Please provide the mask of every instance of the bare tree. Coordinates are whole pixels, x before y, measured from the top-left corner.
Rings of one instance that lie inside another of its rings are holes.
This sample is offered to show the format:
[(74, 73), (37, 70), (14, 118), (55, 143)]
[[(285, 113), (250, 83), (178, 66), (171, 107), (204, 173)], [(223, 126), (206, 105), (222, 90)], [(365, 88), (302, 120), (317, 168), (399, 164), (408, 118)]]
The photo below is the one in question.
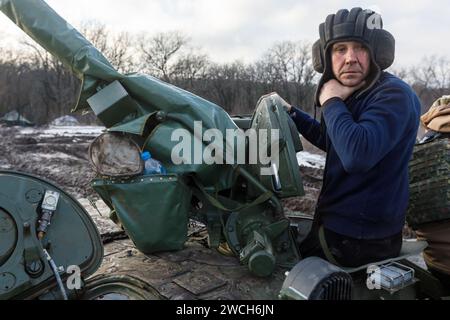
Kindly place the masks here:
[(268, 63), (273, 66), (272, 71), (272, 77), (281, 84), (282, 94), (288, 101), (292, 101), (290, 94), (289, 86), (289, 82), (293, 81), (295, 69), (295, 44), (289, 41), (279, 43), (275, 44), (272, 48), (269, 49), (266, 59), (268, 59)]
[(103, 53), (108, 50), (108, 39), (109, 33), (105, 25), (95, 20), (87, 20), (82, 22), (79, 28), (80, 33), (94, 45), (99, 51)]
[(412, 86), (422, 101), (425, 112), (430, 107), (433, 101), (446, 94), (449, 94), (450, 90), (450, 59), (444, 56), (438, 57), (437, 55), (423, 58), (420, 66), (410, 69), (410, 79)]
[(298, 42), (296, 45), (296, 52), (293, 64), (293, 80), (295, 84), (295, 99), (293, 102), (303, 105), (304, 109), (312, 109), (314, 103), (313, 99), (318, 75), (313, 67), (312, 60), (312, 47), (310, 43)]
[(262, 82), (266, 92), (272, 91), (276, 91), (292, 104), (301, 105), (306, 109), (312, 109), (313, 99), (313, 94), (315, 86), (316, 74), (312, 66), (311, 47), (309, 43), (285, 41), (277, 43), (264, 54), (262, 59), (255, 63), (255, 69), (257, 81)]
[(142, 63), (142, 69), (151, 73), (151, 74), (164, 80), (170, 82), (173, 71), (174, 71), (173, 67), (175, 63), (175, 56), (180, 53), (184, 46), (187, 44), (188, 40), (184, 35), (179, 32), (175, 31), (173, 32), (165, 32), (150, 36), (146, 34), (141, 34), (137, 41)]
[(174, 64), (172, 68), (172, 73), (174, 77), (187, 80), (191, 80), (199, 78), (204, 76), (210, 63), (208, 56), (204, 54), (198, 54), (192, 51), (180, 57)]
[(408, 83), (411, 83), (411, 76), (409, 68), (403, 67), (390, 67), (388, 71), (393, 74), (395, 75), (404, 81)]
[(126, 32), (122, 32), (118, 34), (111, 37), (112, 40), (108, 50), (106, 50), (105, 55), (106, 57), (117, 70), (122, 73), (128, 73), (136, 71), (139, 68), (133, 58), (133, 54), (136, 49), (130, 34)]
[(240, 61), (236, 61), (232, 63), (220, 64), (212, 64), (208, 72), (208, 77), (207, 79), (210, 90), (209, 95), (211, 100), (217, 103), (230, 113), (234, 114), (241, 113), (247, 113), (248, 109), (254, 107), (255, 100), (249, 107), (247, 98), (251, 91), (248, 82), (248, 67)]
[(105, 25), (93, 20), (89, 20), (82, 23), (80, 31), (107, 59), (111, 64), (114, 67), (120, 72), (124, 73), (128, 73), (137, 69), (135, 61), (133, 59), (133, 52), (135, 45), (133, 42), (133, 37), (127, 32), (114, 33), (107, 29)]

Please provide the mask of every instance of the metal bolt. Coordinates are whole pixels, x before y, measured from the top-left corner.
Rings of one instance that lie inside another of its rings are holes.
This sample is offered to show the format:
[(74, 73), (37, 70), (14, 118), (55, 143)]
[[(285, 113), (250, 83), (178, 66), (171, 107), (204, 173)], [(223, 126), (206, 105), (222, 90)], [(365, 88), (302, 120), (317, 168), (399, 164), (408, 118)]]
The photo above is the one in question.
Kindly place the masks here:
[(35, 261), (30, 262), (32, 263), (27, 264), (26, 269), (27, 273), (31, 275), (29, 276), (35, 277), (39, 277), (43, 270), (43, 265), (41, 261), (37, 260)]
[(40, 264), (35, 261), (34, 261), (29, 265), (29, 269), (31, 272), (35, 272), (39, 271), (39, 270), (41, 266)]

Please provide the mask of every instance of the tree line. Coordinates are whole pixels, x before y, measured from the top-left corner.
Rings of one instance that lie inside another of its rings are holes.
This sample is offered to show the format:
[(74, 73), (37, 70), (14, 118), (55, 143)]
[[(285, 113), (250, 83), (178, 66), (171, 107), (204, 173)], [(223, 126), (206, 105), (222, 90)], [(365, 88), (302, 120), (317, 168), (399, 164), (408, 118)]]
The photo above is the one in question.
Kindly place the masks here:
[[(303, 110), (313, 113), (313, 101), (319, 75), (312, 70), (311, 43), (286, 41), (273, 44), (258, 60), (252, 63), (237, 61), (230, 63), (216, 63), (199, 49), (193, 47), (189, 38), (180, 32), (172, 32), (132, 35), (126, 32), (117, 34), (111, 32), (103, 25), (93, 22), (82, 24), (79, 29), (110, 62), (116, 68), (123, 73), (139, 72), (146, 73), (198, 95), (219, 105), (232, 115), (252, 113), (258, 100), (262, 95), (276, 91), (287, 101), (294, 105), (301, 106)], [(75, 103), (80, 86), (80, 82), (66, 67), (31, 40), (21, 41), (20, 50), (0, 47), (0, 116), (14, 110), (36, 124), (46, 124), (58, 117), (69, 114)], [(450, 94), (450, 62), (447, 57), (431, 56), (422, 60), (419, 65), (390, 71), (398, 75), (411, 85), (421, 99), (424, 112), (434, 100), (445, 94)], [(77, 117), (84, 123), (95, 123), (96, 119), (92, 114)]]

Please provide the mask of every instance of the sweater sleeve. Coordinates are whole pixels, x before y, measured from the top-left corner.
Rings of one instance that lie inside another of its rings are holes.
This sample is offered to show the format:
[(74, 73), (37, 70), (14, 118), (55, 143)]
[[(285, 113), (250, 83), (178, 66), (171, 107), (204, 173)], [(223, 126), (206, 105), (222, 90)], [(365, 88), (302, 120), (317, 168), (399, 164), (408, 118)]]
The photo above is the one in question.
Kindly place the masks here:
[(320, 149), (326, 152), (326, 141), (325, 134), (322, 132), (320, 123), (314, 119), (306, 113), (295, 107), (292, 107), (291, 116), (300, 134), (304, 137), (311, 143)]
[(354, 120), (352, 115), (343, 101), (339, 99), (335, 99), (326, 104), (323, 113), (330, 139), (347, 173), (363, 173), (368, 171), (372, 168), (398, 144), (408, 130), (414, 128), (417, 116), (414, 106), (413, 99), (405, 88), (398, 86), (390, 86), (381, 90), (370, 99), (358, 119)]

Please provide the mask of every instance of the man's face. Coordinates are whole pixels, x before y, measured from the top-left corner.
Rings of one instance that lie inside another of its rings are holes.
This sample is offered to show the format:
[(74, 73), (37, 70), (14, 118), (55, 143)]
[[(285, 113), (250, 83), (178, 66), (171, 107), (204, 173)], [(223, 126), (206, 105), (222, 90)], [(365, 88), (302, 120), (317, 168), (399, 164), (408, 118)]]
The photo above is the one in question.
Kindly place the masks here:
[(353, 87), (359, 85), (368, 75), (370, 71), (370, 54), (368, 48), (363, 45), (362, 43), (354, 41), (347, 41), (343, 42), (338, 42), (333, 45), (331, 51), (332, 66), (333, 72), (337, 80), (341, 82), (344, 86)]

